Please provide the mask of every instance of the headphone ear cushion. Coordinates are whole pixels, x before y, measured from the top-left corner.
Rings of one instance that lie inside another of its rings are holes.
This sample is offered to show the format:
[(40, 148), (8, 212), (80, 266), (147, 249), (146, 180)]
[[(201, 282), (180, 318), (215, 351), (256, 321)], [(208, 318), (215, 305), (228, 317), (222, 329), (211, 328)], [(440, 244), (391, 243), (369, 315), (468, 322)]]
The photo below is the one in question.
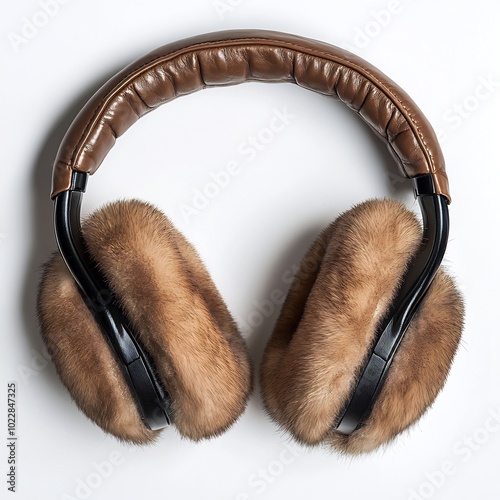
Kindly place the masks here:
[(82, 297), (60, 254), (56, 251), (45, 265), (37, 296), (37, 311), (41, 334), (60, 378), (83, 413), (103, 429), (123, 440), (143, 444), (154, 440), (159, 433), (151, 430), (143, 424), (123, 374), (109, 346)]
[[(213, 282), (196, 252), (163, 214), (149, 204), (134, 200), (109, 204), (92, 215), (82, 226), (86, 247), (106, 278), (118, 304), (124, 311), (140, 341), (152, 359), (159, 376), (171, 396), (174, 423), (182, 435), (196, 440), (219, 434), (229, 427), (244, 410), (252, 388), (252, 368), (245, 343)], [(157, 434), (144, 425), (114, 355), (96, 324), (67, 268), (57, 253), (46, 266), (38, 297), (38, 310), (42, 334), (61, 378), (84, 413), (107, 431), (122, 439), (137, 442), (148, 442)]]
[(287, 297), (264, 354), (260, 378), (264, 404), (271, 417), (299, 441), (308, 444), (328, 443), (345, 453), (359, 453), (369, 451), (390, 440), (418, 419), (432, 403), (445, 382), (453, 358), (459, 343), (463, 326), (464, 308), (462, 299), (451, 279), (440, 269), (410, 325), (390, 368), (389, 374), (367, 421), (348, 437), (332, 429), (344, 409), (360, 375), (360, 370), (373, 346), (376, 328), (386, 313), (410, 259), (418, 249), (422, 233), (416, 217), (401, 204), (387, 200), (372, 200), (359, 205), (345, 213), (321, 233), (305, 256)]

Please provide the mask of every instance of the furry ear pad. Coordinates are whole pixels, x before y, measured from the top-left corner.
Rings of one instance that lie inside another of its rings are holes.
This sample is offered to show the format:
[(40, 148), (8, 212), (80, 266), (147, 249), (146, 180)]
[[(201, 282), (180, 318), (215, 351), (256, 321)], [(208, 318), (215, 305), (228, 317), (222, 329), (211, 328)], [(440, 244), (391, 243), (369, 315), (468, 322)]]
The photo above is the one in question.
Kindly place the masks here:
[(265, 352), (261, 368), (261, 386), (265, 407), (272, 418), (301, 442), (308, 444), (328, 443), (342, 452), (353, 453), (367, 452), (390, 440), (418, 419), (432, 403), (444, 383), (461, 336), (464, 312), (463, 302), (451, 279), (443, 271), (439, 271), (410, 326), (394, 359), (384, 386), (367, 421), (348, 437), (332, 429), (353, 390), (361, 369), (373, 345), (376, 327), (386, 312), (411, 256), (417, 251), (421, 238), (421, 229), (416, 217), (398, 202), (373, 200), (362, 204), (343, 214), (322, 233), (305, 256), (287, 297)]
[[(160, 211), (140, 201), (117, 202), (102, 208), (85, 222), (82, 229), (88, 251), (100, 267), (143, 345), (151, 356), (160, 377), (171, 396), (175, 425), (182, 435), (196, 440), (219, 434), (229, 427), (243, 411), (252, 388), (252, 369), (245, 343), (216, 288), (194, 249)], [(114, 355), (96, 324), (59, 254), (55, 254), (45, 268), (38, 296), (38, 311), (42, 334), (61, 379), (82, 411), (105, 430), (124, 440), (141, 443), (153, 440), (158, 433), (150, 430), (144, 425)]]

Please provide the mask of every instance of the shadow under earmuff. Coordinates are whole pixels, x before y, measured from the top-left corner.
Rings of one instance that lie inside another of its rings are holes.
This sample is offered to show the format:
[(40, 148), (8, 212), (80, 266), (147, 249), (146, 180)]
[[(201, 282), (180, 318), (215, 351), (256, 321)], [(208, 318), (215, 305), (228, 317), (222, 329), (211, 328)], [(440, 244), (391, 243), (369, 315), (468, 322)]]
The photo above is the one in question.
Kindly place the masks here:
[(262, 285), (262, 297), (253, 302), (253, 306), (244, 320), (243, 330), (251, 332), (247, 337), (248, 347), (255, 366), (259, 366), (262, 355), (289, 289), (291, 283), (300, 265), (304, 255), (314, 240), (323, 228), (319, 227), (310, 228), (295, 238), (291, 238), (280, 255), (276, 260), (271, 272)]

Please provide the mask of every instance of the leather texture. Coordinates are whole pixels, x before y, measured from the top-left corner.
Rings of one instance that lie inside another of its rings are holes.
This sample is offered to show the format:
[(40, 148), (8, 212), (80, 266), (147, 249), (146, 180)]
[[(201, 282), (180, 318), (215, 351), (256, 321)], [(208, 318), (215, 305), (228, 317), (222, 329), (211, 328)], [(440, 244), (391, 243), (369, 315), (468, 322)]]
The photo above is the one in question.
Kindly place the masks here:
[(357, 113), (385, 140), (401, 168), (402, 175), (409, 178), (428, 173), (432, 174), (437, 192), (450, 198), (444, 159), (433, 129), (421, 111), (404, 91), (377, 69), (359, 57), (335, 46), (296, 36), (276, 32), (255, 30), (223, 31), (195, 37), (169, 44), (154, 51), (127, 67), (106, 83), (91, 99), (78, 115), (65, 136), (59, 149), (54, 166), (52, 182), (52, 197), (70, 188), (72, 170), (94, 174), (118, 138), (142, 116), (172, 99), (209, 87), (232, 85), (250, 81), (275, 82), (291, 82), (305, 88), (340, 100)]

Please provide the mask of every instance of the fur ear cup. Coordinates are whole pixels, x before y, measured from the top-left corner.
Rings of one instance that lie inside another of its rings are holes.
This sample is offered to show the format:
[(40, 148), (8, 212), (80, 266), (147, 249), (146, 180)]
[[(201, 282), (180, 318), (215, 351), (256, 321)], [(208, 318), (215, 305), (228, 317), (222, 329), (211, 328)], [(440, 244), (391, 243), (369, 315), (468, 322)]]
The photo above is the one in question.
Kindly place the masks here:
[(124, 440), (139, 443), (144, 443), (154, 440), (158, 433), (150, 430), (143, 424), (124, 377), (107, 343), (82, 298), (73, 279), (59, 253), (55, 253), (45, 266), (38, 294), (38, 315), (42, 337), (52, 358), (60, 378), (81, 410), (104, 430)]
[[(194, 249), (172, 225), (164, 215), (150, 205), (135, 200), (110, 204), (92, 215), (83, 225), (82, 229), (88, 251), (101, 269), (144, 347), (153, 359), (157, 371), (171, 396), (175, 425), (182, 435), (196, 440), (216, 435), (227, 429), (243, 411), (252, 388), (252, 369), (245, 343), (216, 288)], [(105, 430), (122, 439), (141, 443), (152, 440), (157, 433), (148, 429), (143, 423), (118, 365), (103, 335), (98, 328), (60, 256), (56, 254), (46, 266), (38, 295), (38, 311), (42, 334), (62, 380), (83, 412)]]
[(367, 421), (348, 437), (331, 429), (351, 394), (362, 366), (373, 345), (376, 327), (388, 308), (410, 258), (417, 251), (421, 237), (420, 225), (414, 215), (398, 202), (373, 200), (359, 205), (345, 213), (323, 231), (305, 256), (287, 297), (263, 357), (260, 378), (264, 404), (271, 417), (298, 440), (306, 444), (328, 443), (342, 452), (357, 453), (370, 451), (387, 442), (418, 419), (432, 403), (445, 382), (453, 358), (459, 343), (463, 326), (464, 308), (462, 299), (453, 282), (443, 271), (439, 271), (409, 328), (392, 364), (384, 386)]

